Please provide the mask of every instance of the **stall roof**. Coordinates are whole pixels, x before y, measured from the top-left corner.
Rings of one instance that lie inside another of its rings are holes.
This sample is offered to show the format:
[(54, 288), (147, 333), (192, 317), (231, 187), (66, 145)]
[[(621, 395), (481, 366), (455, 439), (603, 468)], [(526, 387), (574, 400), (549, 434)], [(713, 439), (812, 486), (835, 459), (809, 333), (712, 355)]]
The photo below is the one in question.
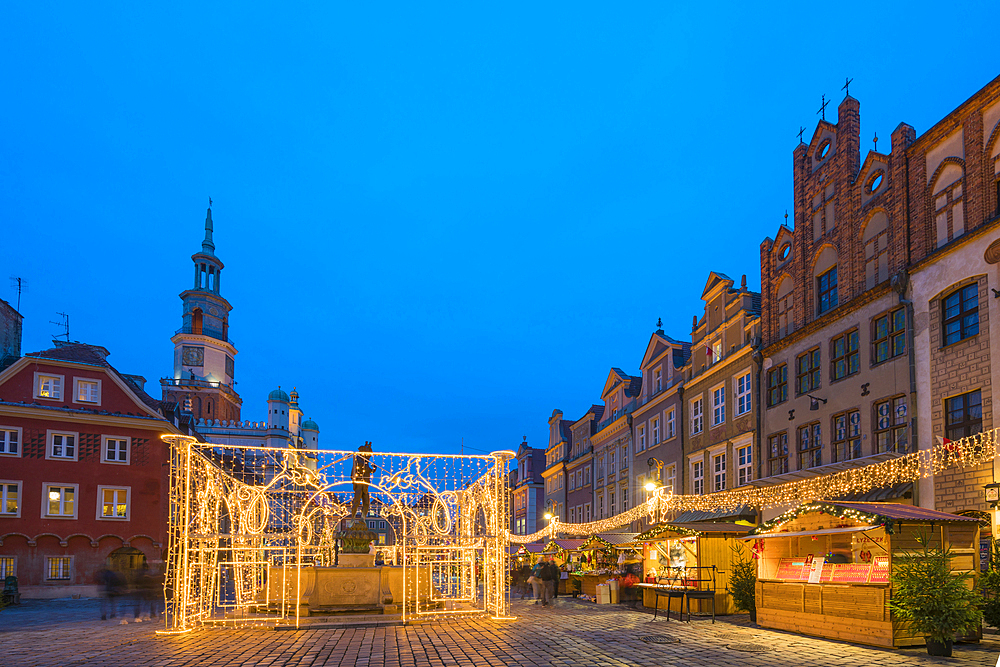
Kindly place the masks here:
[(771, 538), (778, 537), (797, 537), (821, 535), (856, 532), (862, 532), (879, 528), (879, 526), (856, 526), (854, 527), (846, 527), (827, 529), (821, 529), (797, 532), (780, 532), (768, 533), (757, 535), (749, 535), (744, 537), (738, 538), (745, 541), (750, 540)]
[(673, 532), (688, 535), (696, 534), (701, 535), (712, 533), (736, 533), (745, 534), (755, 527), (732, 523), (688, 522), (668, 522), (654, 527), (647, 531), (636, 536), (635, 540), (639, 542), (656, 539), (667, 533)]
[(545, 545), (541, 543), (530, 543), (526, 544), (517, 545), (513, 544), (508, 546), (509, 553), (514, 554), (519, 552), (523, 549), (527, 553), (533, 553), (535, 554), (542, 553)]
[(547, 546), (556, 545), (561, 549), (569, 551), (576, 550), (587, 541), (584, 539), (554, 539), (549, 542)]
[(733, 509), (717, 510), (713, 511), (689, 510), (681, 513), (670, 523), (682, 523), (717, 521), (723, 519), (727, 519), (745, 517), (756, 517), (757, 513), (756, 509), (749, 505), (742, 505)]
[(979, 518), (962, 516), (921, 507), (896, 503), (858, 502), (840, 501), (826, 501), (828, 504), (869, 513), (885, 516), (896, 521), (939, 522), (980, 522)]
[(962, 516), (910, 505), (889, 503), (838, 501), (816, 501), (804, 504), (756, 527), (750, 534), (763, 535), (776, 532), (786, 523), (802, 515), (817, 512), (872, 525), (881, 525), (891, 534), (894, 524), (909, 523), (980, 523), (980, 518)]
[(579, 548), (585, 548), (592, 547), (605, 548), (623, 546), (630, 546), (636, 541), (637, 533), (602, 533), (587, 539)]

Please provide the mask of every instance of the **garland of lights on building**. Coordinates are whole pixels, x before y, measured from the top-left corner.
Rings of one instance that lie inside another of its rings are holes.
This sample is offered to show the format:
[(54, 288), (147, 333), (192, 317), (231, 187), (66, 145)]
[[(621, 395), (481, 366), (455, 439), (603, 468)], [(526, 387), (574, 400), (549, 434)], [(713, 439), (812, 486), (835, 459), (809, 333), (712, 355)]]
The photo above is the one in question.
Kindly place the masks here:
[(949, 468), (969, 468), (991, 463), (996, 455), (998, 429), (992, 430), (862, 467), (800, 480), (766, 486), (750, 486), (704, 495), (682, 495), (669, 493), (663, 487), (656, 489), (648, 500), (620, 514), (585, 523), (565, 523), (553, 516), (546, 528), (527, 535), (509, 535), (510, 542), (524, 544), (546, 539), (554, 539), (556, 535), (592, 535), (613, 530), (644, 518), (654, 522), (668, 522), (673, 513), (694, 510), (707, 512), (734, 510), (744, 506), (766, 509), (832, 499), (927, 478)]

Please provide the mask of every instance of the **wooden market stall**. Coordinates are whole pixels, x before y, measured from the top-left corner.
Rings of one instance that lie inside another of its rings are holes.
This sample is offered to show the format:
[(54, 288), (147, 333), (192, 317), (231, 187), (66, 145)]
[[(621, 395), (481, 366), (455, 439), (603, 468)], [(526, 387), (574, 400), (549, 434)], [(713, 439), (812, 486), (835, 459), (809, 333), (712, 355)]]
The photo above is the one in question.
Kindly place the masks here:
[(758, 557), (758, 581), (756, 585), (757, 622), (764, 627), (882, 647), (897, 647), (925, 644), (924, 637), (914, 635), (902, 624), (893, 622), (887, 604), (891, 596), (890, 576), (894, 555), (920, 550), (917, 535), (927, 535), (931, 546), (952, 548), (952, 571), (978, 572), (979, 518), (960, 516), (909, 505), (882, 503), (826, 501), (806, 504), (756, 528), (746, 539)]
[[(750, 558), (749, 549), (738, 540), (746, 535), (754, 526), (730, 523), (687, 522), (662, 524), (636, 536), (636, 542), (642, 547), (644, 580), (647, 585), (643, 586), (643, 606), (679, 612), (686, 601), (681, 594), (669, 598), (656, 593), (656, 586), (670, 585), (678, 589), (709, 591), (714, 579), (714, 612), (719, 615), (735, 613), (735, 607), (726, 589), (733, 562), (741, 557)], [(706, 612), (712, 609), (712, 600), (691, 599), (691, 611)]]
[(636, 533), (603, 533), (590, 537), (579, 546), (580, 558), (580, 568), (570, 577), (579, 576), (582, 580), (582, 593), (593, 597), (597, 596), (597, 585), (606, 583), (610, 579), (616, 577), (621, 568), (618, 561), (621, 554), (631, 552), (636, 549)]

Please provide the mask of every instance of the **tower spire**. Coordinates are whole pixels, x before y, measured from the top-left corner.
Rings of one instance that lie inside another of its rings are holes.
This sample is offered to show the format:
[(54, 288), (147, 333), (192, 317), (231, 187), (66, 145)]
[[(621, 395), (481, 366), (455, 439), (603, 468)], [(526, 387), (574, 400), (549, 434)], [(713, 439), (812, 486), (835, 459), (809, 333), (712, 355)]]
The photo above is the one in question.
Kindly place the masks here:
[(214, 255), (215, 246), (213, 240), (213, 224), (211, 208), (208, 208), (205, 224), (205, 238), (202, 244), (202, 252), (209, 255)]

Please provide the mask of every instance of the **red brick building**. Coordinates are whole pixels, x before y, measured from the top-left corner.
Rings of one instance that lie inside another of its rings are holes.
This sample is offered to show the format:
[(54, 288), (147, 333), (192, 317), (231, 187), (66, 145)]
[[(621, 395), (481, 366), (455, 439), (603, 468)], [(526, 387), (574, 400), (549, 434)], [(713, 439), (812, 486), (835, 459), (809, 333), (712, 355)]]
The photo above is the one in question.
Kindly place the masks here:
[(16, 575), (24, 597), (60, 597), (78, 593), (85, 596), (96, 595), (95, 574), (111, 558), (119, 557), (126, 563), (161, 562), (167, 546), (168, 445), (160, 439), (161, 433), (181, 433), (186, 427), (172, 405), (155, 400), (143, 390), (144, 378), (120, 373), (107, 362), (108, 351), (100, 346), (59, 342), (51, 349), (25, 355), (0, 373), (0, 575)]

